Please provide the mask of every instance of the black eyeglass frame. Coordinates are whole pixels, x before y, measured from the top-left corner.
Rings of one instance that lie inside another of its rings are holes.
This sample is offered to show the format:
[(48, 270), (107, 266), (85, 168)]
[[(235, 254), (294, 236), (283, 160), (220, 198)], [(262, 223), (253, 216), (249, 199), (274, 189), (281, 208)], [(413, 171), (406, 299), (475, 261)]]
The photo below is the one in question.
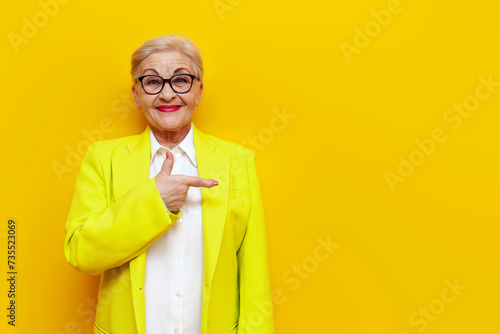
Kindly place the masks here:
[[(181, 73), (179, 74), (174, 75), (170, 78), (166, 79), (158, 75), (145, 75), (137, 78), (135, 82), (139, 81), (141, 82), (141, 86), (146, 94), (151, 95), (156, 95), (162, 92), (163, 88), (164, 88), (165, 82), (168, 82), (171, 88), (175, 93), (179, 94), (183, 94), (187, 93), (191, 90), (194, 80), (199, 78), (194, 75), (186, 73)], [(174, 89), (171, 83), (171, 80), (175, 77), (180, 76), (182, 75), (186, 75), (190, 77), (191, 79), (191, 84), (188, 90), (184, 92), (179, 92)], [(143, 83), (143, 79), (147, 77), (151, 77), (152, 76), (156, 77), (162, 80), (162, 86), (160, 90), (156, 93), (148, 93), (144, 87)]]

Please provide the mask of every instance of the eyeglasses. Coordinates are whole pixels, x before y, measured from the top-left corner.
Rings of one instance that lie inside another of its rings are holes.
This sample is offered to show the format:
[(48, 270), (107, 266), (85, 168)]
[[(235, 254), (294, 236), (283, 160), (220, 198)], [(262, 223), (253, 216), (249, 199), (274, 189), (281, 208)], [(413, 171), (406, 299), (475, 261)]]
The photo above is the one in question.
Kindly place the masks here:
[(173, 91), (179, 94), (183, 94), (189, 92), (192, 86), (194, 79), (197, 79), (195, 75), (189, 74), (177, 74), (168, 79), (165, 79), (160, 76), (156, 75), (148, 75), (142, 76), (136, 79), (136, 82), (140, 81), (143, 89), (147, 94), (152, 95), (158, 94), (164, 89), (165, 82), (168, 82)]

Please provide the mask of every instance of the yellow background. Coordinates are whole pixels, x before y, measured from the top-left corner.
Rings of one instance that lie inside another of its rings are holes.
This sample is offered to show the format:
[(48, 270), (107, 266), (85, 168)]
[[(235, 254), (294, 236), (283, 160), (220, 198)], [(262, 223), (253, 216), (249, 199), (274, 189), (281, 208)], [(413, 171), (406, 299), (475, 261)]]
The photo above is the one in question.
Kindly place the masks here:
[[(402, 0), (384, 27), (372, 16), (395, 5), (387, 1), (289, 1), (271, 2), (262, 0), (120, 1), (70, 0), (47, 11), (38, 1), (3, 0), (0, 23), (2, 76), (1, 149), (2, 277), (6, 276), (6, 246), (7, 220), (14, 217), (18, 227), (17, 278), (17, 327), (7, 326), (7, 279), (1, 279), (2, 333), (91, 333), (92, 309), (99, 279), (77, 272), (66, 263), (63, 254), (64, 228), (79, 164), (89, 138), (116, 138), (141, 132), (147, 123), (131, 102), (129, 64), (130, 54), (145, 40), (173, 32), (192, 38), (201, 50), (206, 70), (201, 104), (195, 112), (194, 122), (204, 132), (251, 147), (250, 138), (258, 138), (257, 161), (265, 203), (273, 290), (279, 295), (274, 308), (276, 333), (388, 333), (392, 334), (437, 333), (499, 333), (499, 252), (498, 231), (500, 186), (499, 129), (500, 86), (454, 129), (443, 119), (448, 109), (473, 97), (482, 77), (500, 82), (499, 3), (491, 0), (459, 1)], [(408, 177), (391, 188), (386, 179), (386, 172), (397, 173), (401, 159), (421, 158), (416, 141), (427, 141), (437, 127), (447, 136)], [(340, 245), (325, 259), (314, 258), (319, 239), (330, 239)], [(369, 42), (347, 58), (340, 46), (364, 42), (358, 33), (371, 27)], [(446, 285), (456, 280), (463, 287), (452, 303), (443, 303), (443, 290), (448, 301), (453, 295)], [(437, 315), (427, 319), (417, 313), (432, 308)], [(286, 122), (276, 120), (277, 113), (290, 115)], [(66, 166), (65, 174), (56, 173), (53, 166)], [(36, 32), (23, 26), (37, 21)], [(25, 40), (17, 46), (11, 39), (24, 36)]]

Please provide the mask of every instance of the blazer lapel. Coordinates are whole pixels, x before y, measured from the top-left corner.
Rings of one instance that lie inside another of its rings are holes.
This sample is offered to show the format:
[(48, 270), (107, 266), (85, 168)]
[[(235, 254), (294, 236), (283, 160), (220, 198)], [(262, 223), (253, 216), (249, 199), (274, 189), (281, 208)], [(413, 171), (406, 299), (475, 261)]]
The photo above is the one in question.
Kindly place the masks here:
[(149, 179), (150, 151), (150, 131), (148, 126), (144, 132), (126, 145), (124, 154), (113, 157), (112, 161), (113, 193), (115, 201), (119, 199), (132, 187)]
[(202, 205), (204, 264), (204, 289), (211, 284), (214, 274), (222, 239), (228, 205), (230, 158), (226, 156), (215, 153), (216, 147), (216, 142), (196, 128), (193, 123), (193, 137), (197, 160), (199, 177), (209, 179), (214, 179), (218, 181), (220, 185), (210, 188), (201, 187), (202, 199)]

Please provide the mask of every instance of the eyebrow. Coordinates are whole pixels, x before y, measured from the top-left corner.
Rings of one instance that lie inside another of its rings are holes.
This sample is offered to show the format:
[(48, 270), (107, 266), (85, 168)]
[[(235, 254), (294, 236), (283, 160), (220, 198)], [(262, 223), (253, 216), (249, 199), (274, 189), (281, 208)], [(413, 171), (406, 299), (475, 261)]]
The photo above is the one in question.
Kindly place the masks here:
[[(176, 70), (172, 73), (175, 74), (182, 71), (183, 70), (187, 72), (188, 73), (190, 73), (188, 69), (181, 67), (176, 69), (174, 69)], [(152, 68), (148, 68), (144, 70), (144, 74), (145, 73), (149, 70), (155, 72), (158, 76), (159, 74), (159, 73), (156, 69)]]

